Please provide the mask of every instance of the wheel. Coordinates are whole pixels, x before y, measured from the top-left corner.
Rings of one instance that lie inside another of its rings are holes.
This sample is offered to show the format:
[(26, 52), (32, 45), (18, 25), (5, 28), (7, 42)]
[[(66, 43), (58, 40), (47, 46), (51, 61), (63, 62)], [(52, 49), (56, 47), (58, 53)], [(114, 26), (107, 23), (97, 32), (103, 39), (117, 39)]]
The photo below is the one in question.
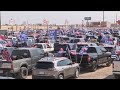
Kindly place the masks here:
[(97, 63), (98, 62), (94, 61), (93, 60), (92, 65), (90, 69), (90, 71), (92, 71), (93, 72), (97, 70)]
[(107, 67), (111, 66), (111, 63), (109, 62), (107, 63), (106, 64)]
[(120, 79), (120, 75), (118, 75), (114, 74), (115, 79)]
[(21, 67), (20, 72), (18, 74), (18, 78), (21, 79), (26, 79), (28, 75), (28, 69), (25, 67)]
[(64, 79), (64, 77), (61, 73), (58, 77), (58, 79)]
[(79, 69), (76, 69), (74, 76), (74, 78), (78, 78), (79, 76)]

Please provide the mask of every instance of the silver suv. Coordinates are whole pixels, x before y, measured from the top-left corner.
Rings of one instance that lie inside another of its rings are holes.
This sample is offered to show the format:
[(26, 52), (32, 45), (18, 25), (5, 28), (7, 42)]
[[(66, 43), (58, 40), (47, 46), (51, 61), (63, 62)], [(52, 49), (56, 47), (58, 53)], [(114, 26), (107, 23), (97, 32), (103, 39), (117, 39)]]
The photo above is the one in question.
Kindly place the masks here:
[(33, 69), (32, 75), (32, 79), (64, 79), (72, 77), (77, 78), (79, 77), (79, 74), (80, 68), (78, 63), (72, 63), (72, 61), (67, 58), (63, 57), (45, 57), (38, 61)]

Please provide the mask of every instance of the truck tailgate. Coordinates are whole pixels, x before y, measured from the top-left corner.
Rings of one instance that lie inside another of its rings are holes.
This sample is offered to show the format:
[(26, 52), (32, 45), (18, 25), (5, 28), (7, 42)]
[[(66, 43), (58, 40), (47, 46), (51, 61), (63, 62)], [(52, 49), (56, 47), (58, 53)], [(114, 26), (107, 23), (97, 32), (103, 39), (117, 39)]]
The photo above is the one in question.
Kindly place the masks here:
[(12, 69), (11, 66), (12, 66), (12, 62), (6, 61), (7, 60), (4, 60), (0, 61), (0, 70), (3, 69), (1, 70), (6, 69)]
[(116, 61), (113, 61), (114, 66), (113, 71), (114, 72), (120, 72), (120, 61), (114, 60)]

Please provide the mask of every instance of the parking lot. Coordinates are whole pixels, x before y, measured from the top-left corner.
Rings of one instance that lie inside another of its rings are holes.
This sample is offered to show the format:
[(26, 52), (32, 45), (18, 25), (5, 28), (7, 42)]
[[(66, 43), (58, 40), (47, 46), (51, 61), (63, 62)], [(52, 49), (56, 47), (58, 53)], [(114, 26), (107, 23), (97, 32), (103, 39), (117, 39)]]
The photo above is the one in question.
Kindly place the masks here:
[[(112, 66), (108, 67), (107, 67), (103, 65), (103, 66), (98, 67), (98, 70), (94, 72), (90, 72), (86, 70), (81, 70), (81, 74), (80, 72), (79, 78), (76, 79), (114, 79), (114, 77), (112, 73)], [(26, 78), (28, 79), (32, 79), (32, 76), (30, 75)]]

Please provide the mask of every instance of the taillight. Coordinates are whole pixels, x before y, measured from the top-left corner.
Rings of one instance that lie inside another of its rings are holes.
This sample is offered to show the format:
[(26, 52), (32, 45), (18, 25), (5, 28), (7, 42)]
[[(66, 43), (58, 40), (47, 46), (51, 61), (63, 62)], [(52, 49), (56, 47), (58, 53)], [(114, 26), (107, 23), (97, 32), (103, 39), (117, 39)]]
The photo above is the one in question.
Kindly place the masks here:
[(11, 69), (13, 69), (13, 63), (11, 63)]
[(87, 59), (89, 63), (91, 59), (91, 58), (88, 54), (88, 58)]
[(112, 68), (114, 68), (114, 63), (112, 63)]
[(56, 70), (55, 68), (49, 68), (49, 70), (53, 71), (57, 71)]

